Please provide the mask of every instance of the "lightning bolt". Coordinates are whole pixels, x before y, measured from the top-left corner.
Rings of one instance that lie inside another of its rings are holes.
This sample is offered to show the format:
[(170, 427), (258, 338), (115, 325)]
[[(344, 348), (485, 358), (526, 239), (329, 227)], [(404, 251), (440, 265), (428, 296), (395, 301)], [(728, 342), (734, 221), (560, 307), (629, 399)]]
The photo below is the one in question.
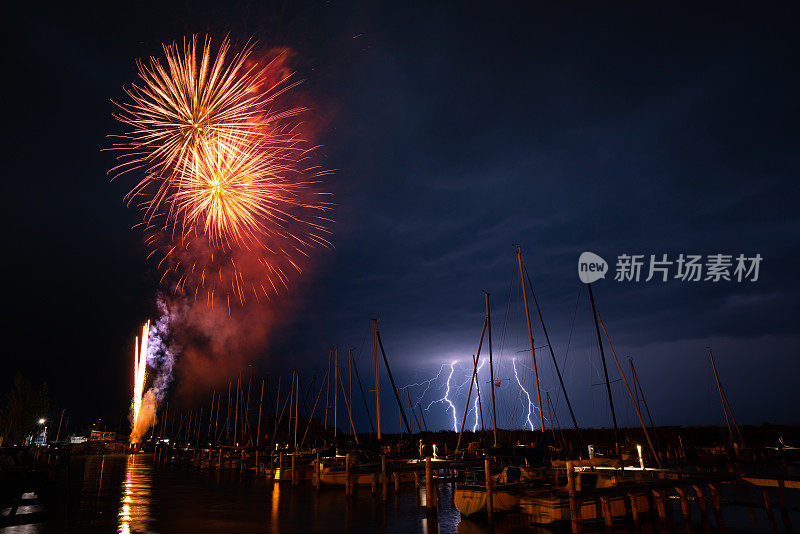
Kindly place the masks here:
[[(479, 421), (478, 404), (478, 394), (476, 390), (475, 400), (474, 398), (473, 406), (475, 421), (472, 429), (473, 433), (476, 432)], [(480, 364), (477, 369), (475, 379), (476, 383), (479, 383), (479, 378), (480, 372), (486, 360), (484, 359)]]
[(531, 419), (531, 415), (534, 407), (529, 394), (527, 390), (522, 385), (517, 372), (516, 363), (516, 358), (512, 358), (512, 363), (515, 377), (518, 384), (520, 388), (526, 396), (528, 401), (527, 409), (527, 413), (526, 420), (532, 431), (533, 429), (533, 423)]
[(450, 372), (446, 384), (446, 390), (444, 396), (429, 403), (425, 410), (428, 411), (433, 404), (442, 403), (447, 403), (450, 407), (452, 411), (453, 421), (453, 428), (455, 432), (458, 432), (458, 426), (456, 412), (456, 408), (453, 402), (449, 398), (451, 386), (451, 380), (454, 373), (456, 360), (455, 360), (450, 363)]
[(407, 385), (406, 388), (420, 387), (424, 385), (426, 386), (421, 395), (420, 394), (417, 400), (417, 403), (421, 402), (423, 398), (424, 398), (432, 383), (436, 381), (441, 375), (444, 369), (447, 364), (442, 364), (439, 371), (435, 377), (431, 379)]

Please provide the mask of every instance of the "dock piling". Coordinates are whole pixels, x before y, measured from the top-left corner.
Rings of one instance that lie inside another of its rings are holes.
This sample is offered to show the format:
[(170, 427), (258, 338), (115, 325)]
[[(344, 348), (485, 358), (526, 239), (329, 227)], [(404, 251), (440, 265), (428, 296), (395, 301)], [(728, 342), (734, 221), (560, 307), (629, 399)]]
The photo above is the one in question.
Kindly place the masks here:
[(432, 465), (432, 460), (429, 455), (425, 460), (426, 486), (426, 507), (428, 515), (436, 515), (436, 500), (434, 494), (434, 487)]
[(627, 494), (630, 503), (631, 515), (634, 528), (636, 530), (640, 529), (641, 523), (640, 513), (638, 503), (638, 495), (631, 493)]
[(777, 493), (777, 499), (778, 505), (784, 526), (787, 533), (794, 533), (791, 521), (789, 516), (787, 504), (785, 499), (784, 488), (785, 484), (783, 480), (778, 480)]
[(653, 493), (653, 499), (655, 503), (659, 521), (666, 524), (667, 519), (666, 502), (665, 495), (663, 491), (655, 490), (651, 493)]
[(576, 495), (574, 472), (574, 464), (572, 460), (568, 460), (566, 463), (568, 492), (569, 497), (571, 524), (571, 530), (573, 534), (581, 533), (581, 520), (580, 507)]
[(685, 488), (680, 487), (676, 487), (675, 490), (679, 497), (682, 515), (684, 520), (684, 524), (687, 534), (692, 534), (692, 530), (691, 513), (690, 505), (687, 493)]
[(600, 497), (601, 514), (602, 514), (604, 526), (606, 532), (613, 532), (613, 515), (611, 509), (610, 503), (610, 499), (606, 497)]
[(321, 473), (320, 454), (318, 450), (316, 453), (316, 457), (314, 465), (314, 479), (315, 489), (319, 492), (321, 485)]
[(712, 500), (712, 507), (717, 525), (717, 529), (720, 534), (724, 534), (727, 532), (721, 509), (721, 500), (718, 488), (716, 484), (710, 484), (709, 487)]
[(777, 525), (772, 512), (771, 504), (769, 496), (766, 488), (762, 487), (761, 489), (762, 495), (764, 501), (765, 509), (769, 524), (772, 534), (777, 534), (778, 530)]
[(708, 516), (706, 496), (701, 485), (694, 485), (693, 488), (696, 494), (700, 512), (700, 516), (703, 527), (704, 534), (710, 534), (711, 530), (711, 527)]
[(273, 483), (275, 482), (275, 472), (276, 474), (275, 467), (274, 456), (274, 452), (270, 451), (270, 472), (269, 474), (270, 478), (270, 482)]
[(353, 492), (353, 485), (352, 462), (352, 453), (347, 453), (345, 459), (345, 492), (347, 496), (352, 496)]
[(381, 497), (383, 501), (387, 501), (387, 469), (386, 456), (387, 455), (383, 454), (380, 456), (381, 460), (381, 490), (382, 492)]
[(490, 523), (492, 522), (493, 518), (493, 499), (492, 490), (491, 467), (491, 460), (488, 455), (485, 459), (485, 473), (486, 495), (486, 503), (487, 513)]

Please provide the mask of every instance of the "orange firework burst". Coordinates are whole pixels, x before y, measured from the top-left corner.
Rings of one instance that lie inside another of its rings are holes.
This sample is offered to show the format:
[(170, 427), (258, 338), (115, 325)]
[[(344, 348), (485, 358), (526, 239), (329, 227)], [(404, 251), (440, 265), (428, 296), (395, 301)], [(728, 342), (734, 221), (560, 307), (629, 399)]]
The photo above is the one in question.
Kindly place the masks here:
[(196, 36), (179, 47), (176, 43), (164, 47), (167, 65), (152, 57), (148, 65), (139, 61), (140, 83), (126, 90), (131, 102), (120, 104), (116, 118), (132, 128), (115, 145), (123, 162), (110, 171), (115, 176), (134, 169), (144, 170), (144, 177), (127, 196), (141, 200), (150, 246), (163, 257), (159, 264), (172, 284), (180, 291), (207, 290), (211, 301), (215, 292), (227, 295), (234, 293), (243, 304), (246, 293), (269, 295), (288, 285), (290, 271), (301, 271), (299, 262), (315, 245), (330, 246), (322, 212), (330, 207), (318, 189), (318, 178), (325, 174), (308, 162), (314, 148), (300, 133), (299, 114), (307, 110), (301, 106), (282, 106), (287, 91), (298, 84), (289, 82), (292, 74), (284, 65), (288, 55), (283, 52), (270, 61), (256, 61), (251, 45), (233, 55), (229, 41), (224, 39), (215, 56), (207, 38), (201, 47)]
[[(299, 171), (291, 167), (293, 143), (286, 138), (279, 150), (263, 146), (261, 138), (229, 145), (221, 143), (194, 151), (191, 161), (175, 178), (177, 190), (174, 196), (174, 209), (170, 215), (186, 234), (201, 230), (215, 246), (229, 248), (235, 243), (256, 248), (263, 239), (282, 236), (301, 241), (301, 237), (287, 232), (287, 223), (297, 220), (290, 209), (302, 205), (299, 193), (310, 184), (294, 179)], [(278, 134), (265, 137), (274, 140)]]
[[(302, 113), (302, 108), (286, 109), (277, 114), (266, 115), (268, 105), (284, 91), (291, 89), (297, 83), (288, 83), (292, 75), (275, 68), (273, 63), (262, 64), (251, 59), (252, 47), (248, 45), (243, 51), (232, 55), (228, 38), (223, 40), (215, 55), (212, 51), (210, 39), (206, 38), (201, 46), (195, 36), (181, 46), (176, 43), (164, 46), (166, 66), (158, 59), (151, 57), (148, 63), (137, 61), (140, 81), (125, 89), (130, 101), (117, 104), (119, 109), (115, 117), (132, 128), (126, 135), (116, 136), (115, 148), (121, 150), (121, 163), (110, 171), (114, 176), (131, 170), (144, 168), (145, 178), (129, 193), (129, 198), (142, 194), (149, 209), (156, 210), (164, 200), (168, 200), (172, 176), (189, 164), (194, 151), (221, 143), (234, 145), (259, 132), (265, 123)], [(157, 188), (155, 194), (148, 192), (152, 185)]]

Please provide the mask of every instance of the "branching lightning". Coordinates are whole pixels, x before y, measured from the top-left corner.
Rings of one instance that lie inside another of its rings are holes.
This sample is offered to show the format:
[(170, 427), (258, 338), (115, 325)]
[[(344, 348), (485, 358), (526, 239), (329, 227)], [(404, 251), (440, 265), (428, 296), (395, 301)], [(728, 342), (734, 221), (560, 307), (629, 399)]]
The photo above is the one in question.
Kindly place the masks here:
[(424, 398), (432, 383), (439, 379), (444, 369), (447, 364), (442, 364), (437, 374), (434, 378), (423, 381), (405, 386), (405, 388), (409, 388), (425, 386), (425, 388), (418, 398), (417, 403), (421, 402), (423, 398)]
[[(475, 398), (473, 402), (474, 418), (475, 416), (474, 423), (472, 428), (472, 432), (476, 432), (479, 422), (479, 395), (476, 387)], [(485, 358), (479, 365), (475, 374), (475, 380), (476, 384), (480, 384), (479, 383), (480, 372), (486, 361)]]
[(512, 358), (512, 364), (516, 381), (520, 388), (527, 398), (527, 410), (526, 421), (530, 428), (531, 431), (535, 428), (531, 419), (531, 415), (534, 408), (529, 392), (524, 388), (519, 378), (516, 366), (516, 358)]
[[(422, 388), (421, 393), (417, 395), (417, 403), (422, 403), (423, 408), (427, 413), (434, 405), (441, 404), (452, 419), (452, 427), (455, 432), (459, 431), (460, 422), (456, 403), (456, 399), (468, 396), (465, 390), (472, 382), (474, 365), (472, 361), (466, 370), (463, 365), (456, 369), (460, 361), (454, 360), (450, 362), (442, 364), (435, 376), (432, 378), (407, 385), (406, 388)], [(520, 399), (523, 404), (527, 403), (523, 426), (533, 430), (535, 426), (534, 419), (538, 409), (528, 391), (523, 385), (516, 364), (516, 358), (512, 358), (512, 365), (515, 379), (520, 391)], [(481, 420), (479, 397), (477, 388), (473, 388), (472, 397), (464, 401), (468, 407), (467, 417), (472, 413), (472, 432), (478, 431)], [(424, 402), (431, 388), (443, 388), (443, 395), (426, 403)], [(476, 383), (481, 384), (480, 375), (488, 360), (482, 358), (475, 372)], [(443, 376), (446, 366), (450, 366), (445, 380)], [(462, 382), (459, 376), (463, 371), (465, 377)]]
[(449, 397), (451, 389), (451, 380), (455, 370), (455, 359), (450, 364), (450, 372), (447, 379), (446, 386), (446, 391), (442, 397), (429, 403), (425, 410), (428, 411), (433, 404), (442, 403), (447, 403), (452, 410), (453, 422), (453, 430), (458, 433), (458, 425), (455, 405)]

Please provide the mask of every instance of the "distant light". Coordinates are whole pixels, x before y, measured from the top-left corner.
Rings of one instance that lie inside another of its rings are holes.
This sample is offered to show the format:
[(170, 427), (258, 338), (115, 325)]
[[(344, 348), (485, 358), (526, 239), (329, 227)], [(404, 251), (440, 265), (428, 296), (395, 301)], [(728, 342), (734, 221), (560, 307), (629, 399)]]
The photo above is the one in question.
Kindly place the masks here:
[(38, 421), (39, 424), (43, 424), (47, 421), (43, 418), (40, 418)]

